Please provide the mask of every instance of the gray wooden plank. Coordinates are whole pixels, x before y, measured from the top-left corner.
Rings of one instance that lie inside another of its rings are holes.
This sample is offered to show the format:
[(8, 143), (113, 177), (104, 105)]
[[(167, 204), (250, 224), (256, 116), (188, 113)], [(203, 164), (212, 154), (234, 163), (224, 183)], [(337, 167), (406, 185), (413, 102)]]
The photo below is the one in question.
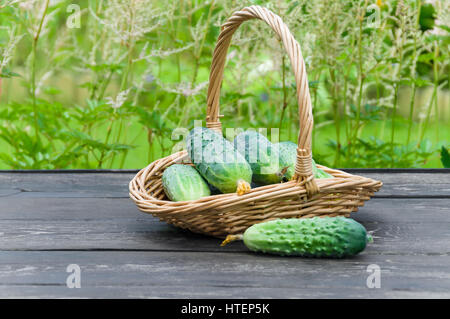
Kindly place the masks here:
[[(95, 199), (89, 198), (79, 199), (9, 198), (0, 202), (0, 250), (139, 250), (208, 251), (227, 252), (248, 250), (240, 243), (233, 243), (225, 247), (220, 247), (218, 239), (192, 233), (166, 224), (151, 216), (139, 212), (129, 199)], [(368, 254), (426, 254), (431, 255), (450, 254), (450, 199), (373, 199), (351, 217), (362, 223), (374, 237), (374, 241), (367, 249)]]
[(32, 173), (28, 174), (24, 173), (0, 173), (0, 198), (9, 196), (20, 197), (118, 197), (128, 197), (128, 184), (135, 174), (125, 173), (87, 173), (83, 174), (73, 173)]
[(55, 219), (69, 219), (73, 220), (94, 219), (137, 218), (148, 216), (140, 213), (130, 198), (93, 198), (89, 197), (83, 198), (47, 198), (31, 197), (27, 198), (7, 197), (0, 199), (0, 219), (21, 219), (25, 220), (44, 219), (48, 220)]
[[(129, 198), (117, 198), (111, 199), (97, 198), (5, 198), (0, 201), (0, 220), (26, 220), (30, 221), (39, 220), (57, 220), (94, 221), (128, 219), (136, 219), (140, 222), (150, 220), (158, 221), (158, 219), (153, 219), (152, 215), (141, 212)], [(435, 222), (448, 221), (450, 210), (450, 199), (402, 198), (373, 198), (365, 203), (359, 210), (350, 216), (357, 218), (364, 218), (364, 220), (376, 221), (378, 217), (388, 218), (388, 222), (404, 222), (413, 221), (422, 222), (431, 221)]]
[[(91, 197), (95, 198), (102, 197), (111, 198), (115, 197), (124, 198), (128, 197), (128, 184), (135, 174), (130, 172), (118, 173), (86, 173), (82, 174), (74, 173), (24, 173), (0, 172), (0, 197), (78, 197)], [(428, 173), (420, 170), (416, 173), (409, 173), (363, 172), (358, 174), (374, 179), (381, 180), (384, 184), (380, 191), (376, 193), (374, 197), (439, 197), (450, 198), (450, 169), (449, 172)]]
[[(154, 251), (189, 251), (198, 252), (205, 251), (228, 252), (247, 251), (246, 247), (240, 242), (230, 244), (225, 247), (220, 247), (221, 240), (184, 231), (165, 225), (154, 224), (134, 225), (129, 221), (114, 223), (107, 222), (100, 226), (91, 226), (88, 222), (81, 223), (70, 221), (31, 225), (19, 221), (8, 224), (8, 230), (4, 223), (0, 223), (3, 232), (0, 242), (0, 250), (6, 251), (23, 250), (131, 250)], [(450, 254), (450, 226), (450, 222), (420, 224), (408, 223), (361, 222), (374, 237), (374, 242), (369, 244), (365, 251), (370, 254), (435, 255)]]
[[(215, 287), (204, 287), (196, 286), (196, 288), (180, 286), (163, 287), (155, 285), (147, 286), (117, 286), (113, 287), (109, 286), (82, 287), (82, 289), (69, 289), (63, 285), (26, 285), (4, 285), (0, 286), (0, 298), (5, 299), (43, 299), (66, 298), (93, 298), (110, 299), (137, 298), (141, 299), (177, 298), (189, 299), (192, 305), (196, 298), (218, 299), (223, 298), (229, 299), (234, 298), (270, 298), (265, 290), (270, 290), (271, 294), (281, 296), (292, 290), (287, 288), (261, 288), (231, 287), (219, 293)], [(324, 292), (315, 291), (315, 296), (325, 298), (331, 295), (330, 289), (324, 289)], [(288, 298), (299, 295), (290, 293)], [(304, 299), (312, 297), (305, 296)]]
[(175, 298), (186, 299), (186, 305), (190, 299), (191, 304), (195, 304), (195, 299), (292, 299), (369, 299), (373, 298), (380, 299), (450, 299), (450, 293), (444, 292), (413, 290), (406, 288), (398, 288), (387, 291), (375, 289), (365, 290), (360, 289), (344, 290), (340, 287), (336, 288), (317, 288), (313, 287), (299, 288), (272, 288), (232, 287), (226, 288), (196, 286), (192, 287), (178, 286), (159, 286), (155, 285), (147, 286), (106, 286), (84, 287), (80, 289), (69, 289), (65, 286), (57, 285), (5, 285), (0, 288), (0, 299), (44, 299), (67, 298), (77, 299), (81, 298), (122, 299), (126, 298), (139, 299)]
[[(413, 297), (446, 298), (450, 297), (450, 275), (448, 271), (450, 256), (394, 256), (372, 255), (364, 253), (354, 258), (339, 260), (326, 259), (290, 258), (250, 253), (237, 253), (137, 252), (0, 252), (0, 297), (122, 297), (217, 298), (315, 298), (319, 297), (336, 298), (392, 298)], [(68, 274), (65, 270), (69, 264), (78, 264), (81, 269), (81, 289), (69, 289), (65, 285)], [(369, 289), (366, 284), (369, 273), (367, 267), (374, 264), (379, 265), (381, 272), (381, 287)]]
[(450, 169), (447, 173), (396, 173), (380, 173), (374, 172), (366, 173), (366, 172), (359, 174), (363, 176), (382, 181), (383, 185), (379, 192), (375, 193), (374, 197), (385, 198), (394, 197), (439, 197), (450, 198)]
[(389, 291), (369, 290), (365, 291), (357, 290), (344, 290), (340, 287), (336, 288), (263, 288), (231, 287), (226, 289), (217, 289), (217, 287), (194, 287), (176, 286), (170, 287), (153, 285), (149, 286), (93, 287), (85, 287), (81, 289), (69, 289), (64, 286), (51, 286), (28, 285), (14, 286), (6, 285), (0, 288), (0, 298), (5, 299), (47, 299), (70, 298), (77, 299), (81, 298), (122, 299), (127, 298), (138, 299), (158, 299), (163, 298), (167, 299), (174, 298), (190, 300), (191, 304), (195, 304), (195, 299), (309, 299), (391, 299), (450, 299), (450, 292), (440, 292), (403, 289), (393, 289)]

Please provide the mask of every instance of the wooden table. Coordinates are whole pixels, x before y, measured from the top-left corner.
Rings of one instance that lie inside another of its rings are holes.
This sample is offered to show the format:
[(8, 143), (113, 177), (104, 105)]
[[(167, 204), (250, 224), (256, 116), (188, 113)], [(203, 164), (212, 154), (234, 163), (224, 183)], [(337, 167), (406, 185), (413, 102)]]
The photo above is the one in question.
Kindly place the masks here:
[[(239, 241), (222, 248), (218, 239), (198, 235), (167, 225), (148, 215), (140, 213), (128, 196), (128, 183), (136, 171), (60, 171), (38, 172), (6, 171), (0, 172), (0, 297), (57, 297), (90, 297), (113, 298), (131, 297), (168, 298), (348, 298), (450, 298), (450, 170), (348, 170), (354, 173), (382, 180), (384, 185), (381, 191), (352, 217), (363, 224), (374, 235), (374, 242), (362, 253), (354, 258), (340, 260), (279, 257), (252, 253)], [(80, 288), (68, 288), (66, 282), (68, 276), (77, 274), (73, 269), (66, 270), (71, 263), (80, 266)], [(374, 272), (368, 272), (368, 265), (380, 268), (380, 288), (368, 288), (367, 279)]]

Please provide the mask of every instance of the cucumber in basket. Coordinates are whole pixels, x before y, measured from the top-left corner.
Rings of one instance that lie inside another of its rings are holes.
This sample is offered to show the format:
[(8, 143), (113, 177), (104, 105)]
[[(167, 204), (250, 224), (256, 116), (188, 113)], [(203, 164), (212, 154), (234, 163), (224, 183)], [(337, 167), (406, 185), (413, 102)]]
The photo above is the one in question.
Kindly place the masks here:
[(262, 185), (274, 184), (281, 182), (284, 174), (283, 167), (280, 167), (278, 148), (274, 148), (272, 144), (264, 135), (252, 130), (248, 130), (237, 135), (234, 140), (234, 146), (245, 158), (252, 168), (253, 175), (252, 180), (256, 183)]
[[(288, 167), (284, 176), (289, 181), (293, 176), (295, 172), (295, 168), (297, 149), (297, 144), (292, 142), (289, 141), (285, 142), (281, 142), (273, 145), (278, 148), (280, 156), (280, 167)], [(319, 179), (322, 178), (333, 178), (333, 176), (328, 173), (317, 167), (315, 162), (313, 158), (312, 163), (312, 170), (315, 178)]]
[(352, 219), (343, 217), (316, 217), (299, 219), (295, 218), (273, 220), (253, 225), (246, 230), (243, 235), (229, 235), (222, 244), (223, 245), (234, 240), (243, 239), (244, 243), (250, 250), (278, 255), (312, 257), (342, 258), (355, 255), (364, 250), (368, 241), (372, 240), (371, 236), (367, 234), (366, 229), (359, 223)]
[(202, 197), (209, 196), (210, 194), (210, 190), (207, 184), (195, 168), (188, 165), (174, 164), (164, 170), (162, 178), (162, 183), (164, 191), (170, 200), (175, 201), (179, 201), (196, 200)]
[(194, 128), (189, 134), (186, 141), (187, 151), (192, 162), (200, 173), (206, 180), (209, 184), (213, 186), (223, 193), (229, 193), (236, 192), (240, 195), (246, 193), (250, 188), (250, 184), (252, 177), (252, 173), (251, 168), (243, 156), (238, 153), (234, 148), (232, 144), (219, 134), (207, 128)]
[[(216, 131), (203, 127), (195, 127), (190, 131), (186, 141), (186, 146), (190, 155), (190, 150), (193, 151), (196, 147), (200, 148), (205, 146), (211, 142), (218, 140), (222, 140), (224, 137)], [(197, 150), (198, 155), (202, 153)]]

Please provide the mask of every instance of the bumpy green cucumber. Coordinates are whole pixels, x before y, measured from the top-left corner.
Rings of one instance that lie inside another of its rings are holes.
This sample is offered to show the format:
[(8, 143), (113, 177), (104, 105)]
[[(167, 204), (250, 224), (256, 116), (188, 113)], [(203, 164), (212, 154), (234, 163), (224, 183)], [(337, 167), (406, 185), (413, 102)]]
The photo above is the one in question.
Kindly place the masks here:
[(205, 181), (194, 167), (188, 165), (174, 164), (165, 169), (162, 178), (162, 182), (164, 190), (169, 199), (173, 201), (180, 201), (195, 200), (210, 195), (210, 189)]
[(242, 155), (235, 149), (231, 143), (221, 136), (213, 131), (206, 128), (196, 128), (190, 132), (186, 140), (187, 149), (190, 159), (200, 173), (207, 181), (211, 185), (223, 193), (227, 193), (238, 192), (238, 194), (242, 194), (249, 190), (252, 177), (252, 172), (250, 166)]
[(277, 148), (272, 147), (272, 143), (263, 135), (255, 131), (249, 130), (242, 133), (238, 134), (234, 140), (234, 146), (245, 158), (252, 168), (253, 176), (252, 180), (256, 183), (262, 185), (272, 184), (281, 182), (283, 176), (282, 167), (279, 166), (279, 153)]
[[(286, 142), (281, 142), (277, 144), (274, 144), (274, 147), (278, 148), (280, 156), (280, 167), (288, 167), (284, 176), (286, 180), (290, 180), (293, 176), (295, 172), (295, 168), (297, 149), (297, 144), (292, 142), (288, 141)], [(322, 178), (333, 178), (333, 176), (326, 172), (316, 166), (314, 159), (312, 161), (312, 170), (315, 178), (319, 179)]]
[(372, 238), (367, 233), (365, 228), (360, 224), (352, 219), (341, 217), (313, 217), (315, 218), (294, 219), (282, 219), (274, 220), (253, 225), (246, 230), (243, 236), (244, 243), (250, 250), (273, 254), (312, 257), (317, 257), (340, 258), (355, 255), (365, 249), (367, 242)]
[[(224, 137), (219, 133), (213, 130), (203, 127), (194, 127), (189, 133), (189, 135), (186, 141), (186, 146), (188, 150), (193, 150), (196, 148), (200, 149), (208, 144), (217, 140), (221, 141)], [(201, 154), (198, 150), (196, 153)]]
[(287, 167), (285, 174), (285, 179), (290, 180), (293, 176), (295, 172), (296, 154), (297, 145), (295, 143), (291, 142), (281, 142), (279, 143), (274, 145), (274, 147), (278, 147), (280, 159), (280, 166), (285, 167)]
[(313, 158), (312, 160), (313, 170), (314, 177), (318, 179), (332, 178), (334, 177), (330, 174), (321, 169), (316, 166), (316, 163)]

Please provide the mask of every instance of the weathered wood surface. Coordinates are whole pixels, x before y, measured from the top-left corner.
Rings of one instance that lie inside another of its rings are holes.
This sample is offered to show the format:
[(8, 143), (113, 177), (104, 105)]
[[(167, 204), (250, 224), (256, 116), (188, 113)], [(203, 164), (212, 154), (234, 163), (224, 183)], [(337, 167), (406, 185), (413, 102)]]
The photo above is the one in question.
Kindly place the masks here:
[[(91, 197), (96, 198), (100, 197), (109, 198), (128, 198), (128, 183), (134, 176), (136, 172), (84, 173), (17, 173), (0, 171), (0, 197), (74, 197), (78, 198)], [(450, 173), (444, 173), (440, 170), (436, 173), (425, 171), (415, 173), (405, 172), (389, 173), (384, 170), (379, 172), (372, 170), (357, 170), (356, 174), (383, 181), (384, 185), (380, 191), (374, 195), (381, 198), (390, 197), (394, 198), (411, 197), (435, 197), (450, 198)]]
[[(278, 257), (251, 253), (227, 253), (157, 252), (134, 252), (130, 251), (100, 252), (60, 251), (56, 252), (0, 252), (0, 279), (2, 283), (0, 290), (0, 297), (9, 297), (12, 290), (16, 295), (32, 297), (38, 296), (57, 297), (67, 296), (90, 297), (114, 297), (121, 296), (194, 298), (198, 297), (223, 298), (261, 297), (274, 298), (309, 298), (326, 297), (330, 298), (391, 297), (417, 297), (421, 296), (450, 297), (448, 265), (450, 264), (450, 256), (440, 256), (426, 257), (414, 255), (375, 255), (363, 254), (354, 258), (341, 260), (326, 260)], [(66, 268), (69, 263), (78, 263), (82, 270), (81, 289), (70, 289), (66, 287)], [(381, 269), (381, 289), (366, 288), (367, 268), (369, 264), (378, 264)]]
[[(394, 173), (370, 170), (358, 174), (382, 180), (384, 184), (382, 191), (351, 217), (362, 223), (374, 237), (374, 242), (360, 255), (346, 260), (287, 258), (250, 253), (242, 243), (236, 242), (224, 247), (219, 246), (220, 240), (196, 234), (167, 225), (150, 216), (139, 212), (127, 195), (127, 184), (135, 172), (45, 173), (0, 172), (0, 298), (19, 297), (96, 297), (115, 298), (119, 297), (214, 298), (350, 298), (450, 298), (450, 173), (428, 171)], [(78, 264), (81, 268), (81, 289), (68, 289), (66, 283), (68, 264)], [(377, 264), (381, 270), (381, 288), (369, 289), (366, 285), (367, 265)]]
[[(181, 230), (161, 222), (151, 216), (140, 213), (129, 199), (72, 199), (50, 198), (32, 199), (10, 199), (0, 201), (0, 211), (4, 212), (0, 220), (0, 250), (59, 250), (64, 249), (79, 250), (102, 249), (116, 250), (127, 249), (138, 250), (217, 251), (246, 251), (245, 245), (238, 242), (223, 247), (219, 246), (220, 240)], [(351, 217), (363, 224), (375, 236), (375, 241), (367, 252), (412, 253), (450, 253), (450, 226), (448, 200), (442, 199), (373, 199)], [(440, 241), (435, 243), (436, 232), (440, 234)], [(40, 213), (36, 215), (36, 207), (43, 207)], [(417, 234), (422, 234), (421, 240), (417, 241)]]

